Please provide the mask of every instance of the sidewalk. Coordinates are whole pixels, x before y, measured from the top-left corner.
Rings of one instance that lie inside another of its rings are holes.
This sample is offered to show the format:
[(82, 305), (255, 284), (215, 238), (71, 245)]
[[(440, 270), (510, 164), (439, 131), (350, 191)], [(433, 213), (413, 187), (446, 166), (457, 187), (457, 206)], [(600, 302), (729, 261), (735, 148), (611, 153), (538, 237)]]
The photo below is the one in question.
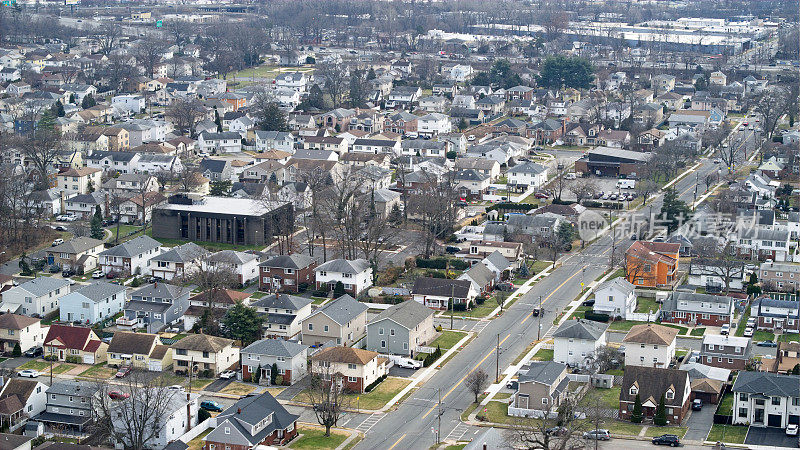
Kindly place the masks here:
[[(510, 303), (528, 292), (538, 280), (550, 274), (553, 269), (552, 264), (545, 269), (536, 274), (527, 280), (510, 295), (506, 298), (503, 309), (507, 309)], [(492, 312), (481, 319), (490, 320), (496, 316), (501, 311), (501, 307), (497, 306)]]

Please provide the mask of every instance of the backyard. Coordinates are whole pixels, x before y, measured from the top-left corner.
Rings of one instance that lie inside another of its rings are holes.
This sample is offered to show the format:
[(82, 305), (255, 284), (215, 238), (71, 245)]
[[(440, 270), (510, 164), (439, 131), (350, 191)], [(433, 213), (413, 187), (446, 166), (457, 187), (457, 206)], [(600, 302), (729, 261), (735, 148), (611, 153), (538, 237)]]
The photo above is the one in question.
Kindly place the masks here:
[(655, 297), (647, 297), (637, 296), (637, 304), (635, 312), (640, 313), (653, 313), (657, 312), (660, 308), (660, 304), (656, 302)]

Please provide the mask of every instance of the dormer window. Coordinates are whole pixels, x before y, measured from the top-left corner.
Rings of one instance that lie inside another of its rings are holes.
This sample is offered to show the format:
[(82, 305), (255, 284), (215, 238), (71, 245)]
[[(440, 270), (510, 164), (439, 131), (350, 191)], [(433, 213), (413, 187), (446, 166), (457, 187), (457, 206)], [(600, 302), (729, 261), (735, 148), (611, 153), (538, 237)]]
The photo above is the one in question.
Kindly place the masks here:
[(638, 387), (635, 386), (631, 386), (630, 391), (630, 395), (634, 396), (638, 394), (639, 390), (638, 391)]
[(665, 395), (666, 399), (670, 400), (674, 399), (674, 391), (670, 390), (668, 390)]

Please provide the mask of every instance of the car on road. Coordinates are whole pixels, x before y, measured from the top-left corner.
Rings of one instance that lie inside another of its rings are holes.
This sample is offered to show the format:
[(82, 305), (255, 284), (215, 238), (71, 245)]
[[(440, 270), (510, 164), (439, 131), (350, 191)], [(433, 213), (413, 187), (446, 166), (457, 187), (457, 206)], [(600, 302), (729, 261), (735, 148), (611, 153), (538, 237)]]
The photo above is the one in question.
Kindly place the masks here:
[(130, 394), (124, 392), (118, 391), (114, 390), (116, 391), (110, 391), (108, 394), (109, 398), (113, 400), (122, 400), (126, 399), (130, 397)]
[(702, 410), (703, 406), (703, 404), (702, 399), (696, 398), (698, 399), (694, 399), (692, 403), (692, 410), (697, 411)]
[(26, 369), (21, 371), (18, 374), (19, 377), (36, 378), (41, 374), (36, 370), (32, 369)]
[(663, 435), (652, 438), (652, 443), (655, 445), (666, 445), (674, 447), (680, 446), (680, 440), (678, 436), (673, 434), (663, 434)]
[(788, 424), (785, 430), (786, 435), (789, 436), (797, 436), (798, 434), (799, 429), (797, 424)]
[(610, 440), (611, 436), (609, 430), (605, 429), (595, 429), (597, 430), (588, 431), (583, 433), (583, 439), (602, 440)]
[(179, 385), (175, 384), (177, 385), (171, 385), (167, 387), (168, 389), (173, 390), (182, 390), (183, 388), (183, 386)]
[(721, 328), (720, 333), (722, 335), (728, 335), (730, 331), (730, 325), (728, 324), (723, 324)]
[(65, 226), (61, 225), (58, 225), (52, 228), (56, 231), (67, 231), (67, 228)]
[(43, 354), (43, 348), (41, 347), (34, 347), (24, 352), (24, 356), (26, 357), (33, 358), (44, 355)]
[(200, 408), (201, 408), (207, 411), (216, 412), (220, 412), (223, 410), (221, 405), (218, 403), (214, 401), (209, 400), (205, 400), (200, 403)]
[(532, 316), (534, 317), (538, 317), (541, 313), (541, 309), (539, 308), (534, 308), (532, 311)]
[(470, 142), (475, 140), (476, 138), (476, 136), (474, 135), (469, 135), (467, 138), (468, 142), (469, 140)]
[(756, 344), (757, 346), (762, 347), (767, 347), (772, 348), (777, 347), (777, 345), (774, 341), (768, 340), (764, 340), (766, 341), (761, 341)]
[(219, 378), (224, 379), (230, 379), (236, 376), (236, 372), (234, 371), (229, 370), (221, 373), (220, 372)]
[(97, 270), (92, 273), (92, 278), (94, 279), (98, 279), (103, 278), (104, 274), (102, 271), (103, 270)]
[(121, 366), (115, 375), (116, 378), (122, 378), (130, 374), (132, 370), (132, 366)]

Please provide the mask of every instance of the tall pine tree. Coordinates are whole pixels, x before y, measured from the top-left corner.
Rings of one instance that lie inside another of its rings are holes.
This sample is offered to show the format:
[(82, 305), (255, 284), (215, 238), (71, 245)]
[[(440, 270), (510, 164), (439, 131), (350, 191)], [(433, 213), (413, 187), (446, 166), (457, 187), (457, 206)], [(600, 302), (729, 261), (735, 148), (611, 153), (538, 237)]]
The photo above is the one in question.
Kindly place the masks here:
[(636, 398), (635, 396), (635, 401), (632, 412), (629, 420), (633, 423), (641, 423), (643, 419), (642, 409), (642, 405), (640, 396), (637, 392)]
[(665, 397), (662, 393), (653, 419), (653, 423), (658, 426), (663, 426), (667, 424), (666, 410), (665, 403)]

